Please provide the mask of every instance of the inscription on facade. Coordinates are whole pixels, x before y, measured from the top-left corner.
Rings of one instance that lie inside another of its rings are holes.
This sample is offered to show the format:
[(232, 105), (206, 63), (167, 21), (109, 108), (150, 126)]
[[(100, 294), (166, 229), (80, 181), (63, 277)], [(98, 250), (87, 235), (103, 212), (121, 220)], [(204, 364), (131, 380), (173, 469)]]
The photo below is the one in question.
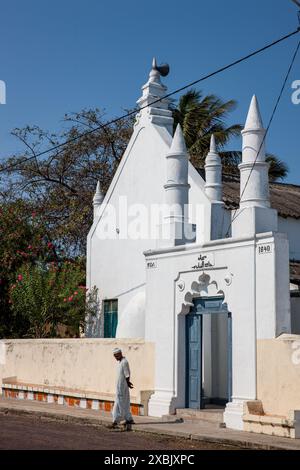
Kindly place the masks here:
[(214, 256), (212, 253), (208, 253), (204, 255), (200, 254), (198, 258), (197, 262), (198, 263), (193, 266), (192, 265), (192, 269), (197, 270), (214, 266)]

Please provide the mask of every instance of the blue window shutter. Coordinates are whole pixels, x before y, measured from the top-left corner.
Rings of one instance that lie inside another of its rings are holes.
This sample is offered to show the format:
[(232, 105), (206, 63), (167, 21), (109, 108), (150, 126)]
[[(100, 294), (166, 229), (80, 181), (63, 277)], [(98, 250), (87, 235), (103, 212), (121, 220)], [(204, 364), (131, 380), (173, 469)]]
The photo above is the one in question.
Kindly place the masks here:
[(104, 337), (107, 338), (113, 338), (116, 336), (116, 332), (118, 321), (118, 301), (116, 300), (105, 300), (104, 303)]

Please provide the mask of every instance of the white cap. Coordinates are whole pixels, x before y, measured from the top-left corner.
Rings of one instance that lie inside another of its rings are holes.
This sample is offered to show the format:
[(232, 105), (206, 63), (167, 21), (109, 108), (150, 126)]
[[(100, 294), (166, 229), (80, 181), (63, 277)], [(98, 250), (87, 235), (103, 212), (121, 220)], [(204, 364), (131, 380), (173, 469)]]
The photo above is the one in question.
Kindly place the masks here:
[(120, 353), (122, 353), (122, 350), (119, 348), (115, 348), (114, 350), (113, 348), (113, 353), (114, 355)]

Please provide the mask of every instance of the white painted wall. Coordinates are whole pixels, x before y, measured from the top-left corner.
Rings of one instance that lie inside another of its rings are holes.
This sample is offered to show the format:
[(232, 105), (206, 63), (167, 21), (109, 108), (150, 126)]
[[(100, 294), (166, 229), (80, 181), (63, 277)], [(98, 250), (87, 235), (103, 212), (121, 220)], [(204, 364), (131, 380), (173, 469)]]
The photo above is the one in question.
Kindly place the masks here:
[[(119, 219), (115, 225), (111, 227), (116, 236), (114, 240), (109, 239), (101, 240), (97, 234), (104, 228), (106, 212), (105, 207), (107, 203), (118, 209), (120, 196), (127, 196), (128, 207), (134, 204), (143, 204), (146, 208), (150, 209), (151, 204), (159, 204), (163, 200), (164, 194), (163, 186), (165, 182), (165, 161), (164, 157), (169, 147), (158, 131), (156, 126), (150, 124), (146, 126), (141, 125), (135, 132), (102, 205), (102, 214), (99, 221), (94, 223), (88, 238), (88, 286), (97, 285), (101, 299), (119, 299), (119, 320), (123, 327), (118, 328), (118, 337), (131, 337), (144, 336), (141, 326), (143, 319), (135, 329), (137, 311), (133, 312), (132, 323), (127, 312), (126, 318), (122, 319), (123, 312), (136, 294), (142, 291), (145, 280), (145, 272), (143, 251), (156, 246), (156, 241), (147, 239), (136, 240), (128, 239)], [(171, 137), (164, 128), (165, 139), (171, 142)], [(138, 314), (144, 315), (139, 307)], [(119, 234), (115, 233), (117, 229), (121, 230)], [(129, 221), (135, 219), (133, 214)]]
[[(142, 116), (137, 126), (110, 187), (105, 197), (98, 217), (91, 229), (88, 237), (87, 286), (91, 287), (97, 285), (101, 301), (107, 299), (118, 299), (119, 326), (117, 330), (117, 338), (144, 337), (143, 325), (145, 313), (141, 307), (141, 303), (134, 299), (145, 292), (145, 260), (143, 252), (157, 247), (157, 239), (128, 239), (119, 220), (110, 228), (115, 239), (100, 240), (99, 234), (107, 222), (107, 203), (118, 209), (120, 197), (126, 196), (128, 207), (141, 203), (150, 213), (152, 205), (161, 205), (165, 200), (165, 194), (164, 185), (166, 181), (166, 155), (171, 144), (172, 138), (166, 128), (153, 124), (147, 120), (147, 116)], [(193, 209), (189, 215), (191, 223), (197, 223), (197, 240), (208, 241), (211, 236), (210, 230), (211, 204), (204, 192), (204, 181), (191, 164), (189, 164), (190, 204)], [(129, 219), (129, 224), (134, 218), (134, 213)], [(96, 330), (95, 337), (100, 334)], [(99, 330), (99, 324), (96, 329)]]
[[(289, 287), (285, 264), (288, 259), (286, 238), (280, 234), (257, 235), (256, 241), (251, 238), (219, 240), (213, 241), (200, 246), (193, 246), (167, 251), (157, 251), (147, 255), (146, 261), (155, 261), (155, 269), (147, 269), (146, 306), (146, 340), (156, 343), (155, 374), (155, 393), (151, 398), (149, 406), (150, 414), (158, 416), (172, 412), (178, 407), (185, 407), (185, 336), (184, 332), (185, 316), (188, 312), (194, 296), (213, 296), (224, 294), (225, 300), (232, 315), (233, 402), (228, 405), (224, 416), (229, 427), (242, 429), (243, 401), (256, 399), (256, 338), (273, 338), (281, 331), (289, 329)], [(213, 266), (194, 271), (192, 267), (196, 264), (200, 253), (214, 260)], [(258, 258), (258, 247), (262, 244), (271, 244), (271, 252)], [(218, 387), (223, 393), (224, 380)], [(276, 272), (274, 268), (277, 263), (282, 266)], [(281, 300), (277, 298), (276, 292), (280, 292)]]

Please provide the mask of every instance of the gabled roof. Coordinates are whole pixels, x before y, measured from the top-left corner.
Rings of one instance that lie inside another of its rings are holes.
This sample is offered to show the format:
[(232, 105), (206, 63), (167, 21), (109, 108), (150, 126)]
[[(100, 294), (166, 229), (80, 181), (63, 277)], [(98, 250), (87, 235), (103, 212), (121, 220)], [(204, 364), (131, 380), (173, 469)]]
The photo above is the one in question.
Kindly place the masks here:
[[(291, 218), (300, 219), (300, 186), (283, 183), (270, 183), (270, 191), (271, 207), (277, 210), (279, 215), (284, 218), (291, 217)], [(240, 183), (237, 177), (225, 176), (223, 178), (223, 200), (227, 209), (235, 209), (239, 206), (240, 190)]]

